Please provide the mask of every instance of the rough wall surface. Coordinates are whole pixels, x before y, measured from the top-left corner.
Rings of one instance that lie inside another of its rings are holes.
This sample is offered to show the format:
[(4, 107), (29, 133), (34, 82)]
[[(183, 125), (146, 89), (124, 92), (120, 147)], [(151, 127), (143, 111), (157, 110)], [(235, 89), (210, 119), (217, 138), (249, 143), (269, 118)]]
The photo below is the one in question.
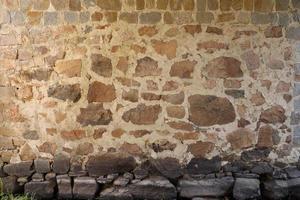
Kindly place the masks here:
[[(138, 162), (148, 158), (174, 157), (184, 164), (194, 157), (211, 158), (218, 155), (225, 160), (234, 160), (242, 152), (254, 149), (270, 149), (269, 157), (270, 161), (293, 162), (298, 159), (298, 152), (293, 143), (293, 133), (291, 125), (297, 125), (300, 117), (294, 112), (293, 91), (295, 65), (296, 53), (300, 47), (298, 42), (300, 38), (299, 16), (300, 1), (293, 0), (145, 0), (2, 0), (0, 4), (0, 123), (0, 159), (7, 164), (33, 160), (39, 157), (53, 159), (56, 154), (63, 152), (76, 160), (86, 162), (89, 156), (107, 152), (123, 152), (134, 156)], [(295, 96), (299, 94), (296, 86)]]

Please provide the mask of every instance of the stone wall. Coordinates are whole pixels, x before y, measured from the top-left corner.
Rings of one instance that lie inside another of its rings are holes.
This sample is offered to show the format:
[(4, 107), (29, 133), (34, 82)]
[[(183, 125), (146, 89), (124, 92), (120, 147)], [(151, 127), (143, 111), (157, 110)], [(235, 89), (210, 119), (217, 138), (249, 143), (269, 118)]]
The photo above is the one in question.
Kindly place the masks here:
[(91, 155), (120, 152), (133, 156), (138, 163), (151, 158), (161, 158), (172, 157), (184, 165), (194, 157), (212, 158), (219, 155), (224, 162), (239, 159), (242, 152), (258, 151), (267, 149), (269, 162), (295, 163), (300, 155), (296, 147), (299, 142), (299, 115), (293, 105), (297, 108), (300, 102), (292, 97), (299, 95), (300, 86), (293, 89), (295, 71), (295, 60), (299, 62), (300, 18), (299, 12), (300, 0), (133, 0), (2, 0), (0, 4), (0, 122), (0, 160), (4, 163), (17, 163), (21, 161), (31, 161), (40, 157), (52, 160), (58, 154), (66, 154), (74, 161), (86, 162)]

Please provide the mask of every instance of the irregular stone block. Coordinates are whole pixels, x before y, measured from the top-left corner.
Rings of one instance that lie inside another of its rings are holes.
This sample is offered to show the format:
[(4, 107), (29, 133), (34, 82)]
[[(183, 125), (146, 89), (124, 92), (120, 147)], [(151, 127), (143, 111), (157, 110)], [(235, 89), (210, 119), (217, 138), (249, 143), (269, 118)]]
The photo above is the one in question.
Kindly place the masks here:
[(88, 161), (86, 165), (86, 167), (90, 176), (99, 176), (117, 173), (122, 173), (131, 171), (135, 168), (136, 164), (135, 160), (133, 157), (129, 157), (125, 155), (109, 153), (99, 156), (91, 156)]
[(77, 122), (81, 123), (83, 126), (94, 125), (108, 125), (112, 120), (112, 112), (109, 110), (104, 109), (102, 104), (89, 104), (87, 108), (80, 108), (80, 115), (77, 116)]
[(119, 188), (111, 187), (103, 190), (100, 194), (99, 200), (133, 200), (133, 198), (131, 194), (129, 192), (127, 188)]
[(112, 75), (112, 64), (111, 59), (100, 54), (92, 54), (91, 57), (91, 67), (92, 71), (101, 76), (106, 77), (111, 77)]
[(100, 103), (107, 102), (111, 102), (116, 99), (116, 91), (114, 85), (107, 85), (101, 82), (94, 81), (96, 82), (91, 83), (89, 87), (88, 94), (87, 98), (89, 103), (96, 102), (102, 102)]
[(34, 170), (32, 168), (32, 161), (26, 161), (22, 162), (13, 164), (8, 164), (3, 167), (5, 173), (12, 176), (23, 177), (31, 176), (33, 174)]
[(241, 178), (237, 178), (235, 184), (234, 183), (233, 195), (235, 199), (245, 200), (248, 199), (254, 199), (259, 198), (261, 197), (260, 186), (260, 181), (257, 179), (251, 179)]
[(186, 169), (188, 174), (207, 174), (219, 172), (221, 168), (221, 161), (220, 157), (214, 157), (214, 158), (210, 160), (203, 158), (193, 158), (188, 164)]
[(141, 13), (139, 17), (141, 25), (142, 24), (155, 24), (161, 21), (161, 13), (157, 12), (149, 12), (147, 13)]
[(234, 181), (233, 177), (222, 177), (224, 178), (216, 179), (207, 179), (199, 180), (187, 179), (183, 179), (179, 180), (179, 187), (180, 197), (186, 198), (201, 197), (224, 197), (229, 194), (231, 193), (234, 182)]
[(97, 193), (99, 189), (99, 187), (95, 179), (90, 177), (76, 177), (78, 178), (74, 178), (73, 192), (74, 198), (83, 199), (93, 199)]
[(36, 159), (34, 162), (35, 169), (37, 173), (41, 173), (41, 174), (50, 172), (51, 171), (50, 164), (49, 160), (45, 159), (43, 159), (39, 158), (41, 159)]
[(55, 190), (54, 189), (56, 184), (54, 183), (56, 182), (49, 181), (45, 181), (43, 182), (30, 182), (25, 184), (24, 189), (24, 193), (29, 194), (33, 196), (37, 199), (52, 199), (54, 198), (54, 194)]
[(17, 177), (15, 176), (9, 176), (1, 178), (0, 177), (0, 182), (2, 182), (3, 186), (3, 188), (0, 188), (0, 193), (1, 191), (1, 189), (4, 193), (9, 194), (14, 194), (18, 193), (22, 191), (22, 187), (18, 184), (17, 179)]
[(291, 27), (287, 29), (286, 36), (288, 39), (299, 40), (300, 40), (300, 27)]
[(55, 65), (54, 70), (55, 71), (59, 74), (65, 75), (67, 77), (80, 77), (81, 73), (82, 63), (81, 59), (74, 59), (72, 60), (60, 60), (56, 61)]
[(75, 84), (71, 85), (55, 85), (51, 86), (48, 90), (48, 96), (51, 97), (65, 101), (68, 100), (75, 102), (79, 101), (79, 100), (81, 97), (81, 91), (80, 84)]
[(150, 168), (151, 166), (150, 172), (151, 174), (155, 173), (153, 174), (159, 173), (156, 175), (161, 175), (167, 178), (171, 179), (175, 179), (179, 177), (183, 174), (183, 171), (180, 164), (177, 159), (173, 158), (165, 158), (163, 159), (151, 159), (150, 162)]
[(105, 10), (121, 10), (122, 6), (122, 4), (121, 0), (108, 0), (110, 1), (104, 0), (97, 0), (96, 2), (99, 7)]
[(59, 199), (72, 199), (73, 197), (72, 187), (72, 183), (71, 178), (67, 175), (60, 175), (56, 177), (58, 189), (58, 195)]
[(288, 182), (285, 180), (266, 180), (268, 181), (263, 182), (263, 190), (262, 194), (264, 198), (278, 200), (287, 198), (289, 194), (288, 187)]
[(53, 166), (53, 171), (58, 174), (64, 174), (68, 173), (68, 172), (70, 168), (70, 157), (68, 155), (64, 154), (59, 154), (54, 157)]

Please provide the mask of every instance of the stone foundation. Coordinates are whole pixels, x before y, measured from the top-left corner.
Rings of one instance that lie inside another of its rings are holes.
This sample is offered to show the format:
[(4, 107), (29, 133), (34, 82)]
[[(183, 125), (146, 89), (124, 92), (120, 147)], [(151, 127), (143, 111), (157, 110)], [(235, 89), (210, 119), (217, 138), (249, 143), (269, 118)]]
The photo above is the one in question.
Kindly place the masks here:
[(8, 193), (24, 193), (33, 195), (36, 199), (78, 199), (127, 200), (140, 199), (159, 200), (168, 199), (172, 200), (179, 199), (236, 199), (240, 200), (247, 199), (296, 199), (300, 198), (300, 164), (296, 164), (288, 166), (283, 163), (278, 163), (270, 164), (266, 156), (270, 151), (266, 149), (258, 149), (251, 152), (247, 152), (247, 158), (243, 157), (239, 160), (231, 161), (221, 161), (220, 157), (215, 157), (210, 160), (202, 158), (194, 158), (185, 166), (180, 165), (175, 158), (153, 159), (146, 161), (141, 164), (137, 164), (133, 158), (125, 155), (107, 154), (92, 158), (84, 165), (77, 162), (70, 162), (70, 158), (65, 155), (59, 155), (52, 161), (45, 159), (38, 159), (33, 162), (29, 161), (13, 164), (6, 164), (2, 166), (0, 172), (1, 190)]

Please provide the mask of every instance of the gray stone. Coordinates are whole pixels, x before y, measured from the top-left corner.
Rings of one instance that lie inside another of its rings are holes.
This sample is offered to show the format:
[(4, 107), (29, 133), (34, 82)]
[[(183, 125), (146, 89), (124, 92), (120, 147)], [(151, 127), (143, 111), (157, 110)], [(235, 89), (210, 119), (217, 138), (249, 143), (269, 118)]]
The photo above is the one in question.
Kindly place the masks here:
[(32, 0), (20, 0), (20, 9), (23, 11), (29, 10), (31, 7), (33, 3)]
[(155, 24), (161, 21), (161, 13), (157, 12), (151, 12), (149, 13), (141, 13), (140, 16), (140, 23), (143, 24)]
[(37, 199), (54, 199), (55, 183), (56, 182), (50, 181), (46, 181), (42, 182), (30, 182), (25, 184), (24, 190), (25, 194), (29, 194), (32, 195)]
[(290, 18), (288, 14), (286, 13), (278, 13), (278, 25), (283, 26), (285, 27), (289, 25), (290, 21)]
[(81, 12), (79, 17), (80, 21), (80, 23), (85, 23), (89, 21), (90, 17), (90, 13), (88, 12)]
[(292, 3), (294, 7), (300, 9), (300, 1), (298, 0), (292, 0)]
[(264, 198), (276, 200), (279, 200), (287, 198), (289, 194), (288, 189), (288, 184), (286, 180), (268, 180), (264, 182), (263, 183), (263, 191), (262, 193)]
[(100, 176), (97, 178), (97, 182), (100, 184), (108, 184), (112, 183), (115, 179), (119, 177), (119, 175), (117, 174), (110, 174), (106, 176)]
[(25, 24), (25, 17), (23, 12), (19, 11), (14, 11), (10, 13), (11, 17), (11, 23), (12, 23), (17, 26), (20, 26)]
[(64, 174), (68, 173), (68, 172), (70, 168), (70, 157), (68, 155), (64, 154), (60, 153), (62, 154), (59, 154), (54, 157), (53, 166), (53, 171), (58, 174)]
[[(172, 179), (176, 179), (184, 174), (180, 164), (177, 159), (173, 158), (165, 158), (163, 159), (151, 159), (150, 161), (151, 169), (155, 171), (154, 173), (158, 172), (157, 173), (157, 175), (161, 175), (167, 178)], [(153, 173), (152, 171), (151, 173)]]
[(230, 96), (231, 96), (236, 99), (243, 98), (245, 97), (245, 91), (243, 90), (225, 90), (225, 94), (226, 94)]
[(72, 11), (67, 11), (65, 12), (64, 13), (64, 19), (66, 23), (70, 24), (74, 24), (78, 23), (79, 19), (79, 17), (78, 12)]
[(266, 174), (272, 175), (273, 171), (273, 168), (270, 166), (271, 165), (265, 162), (258, 162), (260, 163), (255, 163), (253, 169), (252, 167), (251, 172), (259, 175)]
[(300, 178), (300, 170), (298, 168), (294, 167), (290, 167), (286, 169), (285, 170), (286, 174), (287, 173), (288, 178)]
[(24, 183), (25, 185), (28, 181), (29, 183), (29, 181), (28, 177), (19, 177), (17, 180), (17, 181), (20, 186), (24, 186)]
[(260, 181), (257, 179), (251, 179), (241, 178), (237, 178), (235, 183), (234, 186), (233, 193), (233, 197), (236, 199), (242, 200), (251, 199), (257, 199), (261, 197), (260, 186)]
[(33, 180), (31, 181), (38, 182), (43, 182), (44, 180), (44, 175), (39, 173), (34, 173), (36, 174), (33, 174), (31, 178)]
[(300, 186), (300, 178), (295, 178), (297, 179), (289, 179), (288, 182), (288, 187), (289, 193), (291, 197), (291, 199), (299, 199), (300, 197), (300, 192), (299, 194)]
[(44, 174), (42, 173), (47, 173), (51, 171), (50, 164), (49, 160), (40, 158), (41, 159), (36, 159), (34, 162), (36, 172), (39, 173)]
[(57, 25), (58, 23), (58, 12), (45, 12), (44, 15), (44, 25), (48, 26), (49, 25)]
[(175, 186), (169, 182), (169, 180), (163, 177), (157, 177), (155, 176), (130, 185), (128, 187), (129, 193), (136, 199), (161, 200), (162, 199), (167, 200), (171, 200), (176, 199), (177, 195), (177, 192)]
[(260, 176), (258, 174), (248, 173), (235, 173), (235, 177), (238, 178), (254, 179), (259, 179)]
[(32, 170), (32, 161), (26, 161), (22, 162), (13, 164), (8, 164), (4, 166), (4, 172), (8, 174), (9, 175), (13, 176), (22, 177), (31, 176), (33, 174), (34, 170)]
[(299, 40), (300, 40), (300, 27), (291, 27), (287, 29), (286, 32), (286, 36), (288, 39)]
[(222, 177), (224, 178), (216, 179), (205, 179), (201, 180), (189, 179), (183, 179), (179, 180), (179, 187), (180, 197), (186, 198), (201, 197), (223, 197), (231, 193), (234, 182), (234, 181), (233, 177)]
[(0, 151), (7, 150), (13, 150), (17, 148), (14, 146), (11, 138), (5, 137), (0, 136)]
[(118, 177), (115, 181), (114, 179), (113, 185), (118, 186), (126, 186), (131, 180), (130, 179), (123, 176)]
[(188, 163), (187, 168), (187, 173), (190, 174), (208, 174), (212, 173), (219, 172), (221, 168), (221, 161), (220, 157), (214, 157), (214, 158), (210, 160), (203, 158), (194, 158)]
[(276, 20), (277, 20), (277, 16), (275, 14), (269, 13), (265, 13), (254, 12), (251, 16), (251, 20), (253, 24), (275, 24)]
[(210, 12), (199, 12), (196, 14), (196, 18), (197, 22), (206, 24), (210, 24), (214, 19), (214, 15)]
[(93, 199), (98, 191), (99, 189), (99, 187), (95, 179), (90, 177), (76, 177), (78, 178), (74, 178), (73, 192), (74, 198), (83, 199)]
[(269, 155), (271, 150), (267, 148), (263, 148), (265, 149), (255, 149), (247, 151), (243, 151), (241, 155), (241, 159), (244, 161), (248, 161), (246, 162), (253, 161), (262, 161), (267, 159)]
[(294, 102), (294, 110), (295, 112), (300, 111), (300, 99), (295, 99)]
[(299, 95), (300, 95), (300, 83), (295, 82), (294, 85), (294, 89), (293, 93), (294, 97), (295, 97)]
[(13, 176), (8, 176), (6, 177), (0, 178), (0, 180), (2, 183), (3, 184), (3, 188), (2, 188), (4, 193), (10, 194), (14, 194), (18, 193), (22, 191), (22, 189), (19, 185), (17, 181), (17, 177)]
[(107, 188), (102, 191), (101, 190), (100, 197), (97, 199), (102, 200), (133, 200), (133, 198), (131, 194), (129, 193), (127, 188), (121, 188), (109, 187), (111, 188)]
[(26, 139), (31, 140), (38, 140), (39, 139), (39, 135), (38, 135), (37, 131), (32, 131), (28, 130), (30, 131), (26, 131), (23, 133), (23, 137)]
[(58, 195), (59, 199), (72, 199), (73, 197), (72, 187), (72, 183), (71, 178), (67, 175), (60, 175), (56, 177), (58, 190)]

